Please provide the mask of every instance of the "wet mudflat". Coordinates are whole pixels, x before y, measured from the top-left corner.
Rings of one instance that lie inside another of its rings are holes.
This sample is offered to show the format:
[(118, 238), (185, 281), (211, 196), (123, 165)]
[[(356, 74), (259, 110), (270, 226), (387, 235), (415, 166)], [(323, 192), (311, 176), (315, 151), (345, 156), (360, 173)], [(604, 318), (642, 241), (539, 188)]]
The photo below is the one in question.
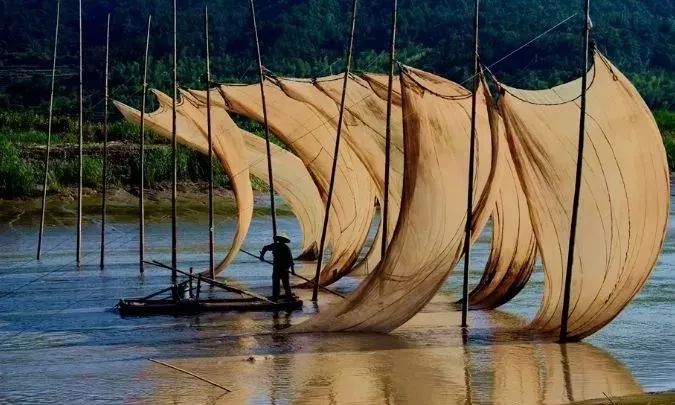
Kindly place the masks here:
[[(555, 403), (675, 389), (675, 271), (675, 238), (668, 239), (661, 259), (648, 283), (629, 307), (610, 325), (583, 343), (562, 346), (541, 341), (517, 339), (501, 331), (526, 323), (537, 311), (544, 276), (539, 268), (524, 291), (500, 311), (470, 313), (471, 327), (464, 336), (459, 327), (460, 315), (452, 305), (460, 292), (460, 271), (456, 271), (436, 298), (417, 316), (390, 335), (353, 334), (278, 335), (273, 330), (304, 320), (318, 310), (309, 300), (310, 291), (297, 291), (305, 300), (304, 310), (290, 314), (250, 313), (206, 314), (195, 317), (164, 316), (122, 319), (112, 309), (120, 297), (140, 297), (167, 286), (171, 277), (167, 271), (150, 267), (140, 276), (137, 260), (138, 228), (129, 215), (113, 218), (107, 240), (107, 264), (103, 272), (98, 268), (100, 226), (94, 219), (86, 224), (84, 264), (78, 271), (74, 264), (75, 229), (67, 223), (47, 227), (43, 261), (35, 262), (36, 227), (24, 219), (0, 226), (0, 403), (90, 403), (94, 401), (118, 403), (228, 403), (277, 404), (300, 403), (333, 404), (456, 403)], [(206, 253), (207, 223), (192, 214), (180, 223), (180, 268), (205, 269), (208, 259)], [(260, 293), (270, 293), (271, 268), (243, 254), (221, 277)], [(147, 258), (169, 261), (170, 225), (160, 216), (147, 225)], [(244, 248), (255, 253), (270, 239), (270, 218), (256, 217)], [(476, 246), (472, 263), (472, 286), (478, 281), (489, 250), (489, 231)], [(153, 357), (210, 379), (233, 390), (228, 395), (216, 387), (147, 360)], [(223, 219), (217, 225), (219, 252), (223, 252), (233, 233), (234, 221)], [(279, 229), (294, 236), (300, 233), (293, 217), (280, 217)], [(334, 287), (340, 292), (352, 291), (361, 279), (345, 278)], [(338, 298), (322, 292), (319, 308)], [(315, 270), (311, 264), (301, 270), (307, 276)]]

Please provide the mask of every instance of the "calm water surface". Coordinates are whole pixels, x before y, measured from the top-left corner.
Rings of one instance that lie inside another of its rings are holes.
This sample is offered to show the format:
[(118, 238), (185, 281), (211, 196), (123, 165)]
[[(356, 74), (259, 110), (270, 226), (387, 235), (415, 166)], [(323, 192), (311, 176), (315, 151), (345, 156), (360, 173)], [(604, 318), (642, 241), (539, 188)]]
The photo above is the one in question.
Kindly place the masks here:
[[(309, 301), (308, 292), (298, 292), (306, 299), (304, 310), (291, 315), (260, 313), (207, 314), (195, 317), (164, 316), (122, 319), (112, 309), (120, 297), (140, 297), (167, 286), (171, 275), (162, 269), (146, 268), (145, 275), (139, 275), (137, 260), (138, 230), (134, 223), (114, 222), (109, 231), (107, 266), (102, 272), (98, 267), (99, 226), (95, 220), (84, 228), (84, 266), (78, 271), (74, 264), (74, 228), (59, 226), (47, 227), (43, 262), (34, 261), (36, 227), (0, 225), (0, 403), (90, 403), (94, 401), (118, 403), (225, 403), (280, 404), (299, 403), (364, 404), (567, 403), (571, 401), (675, 388), (675, 320), (673, 302), (675, 295), (675, 239), (669, 239), (653, 276), (634, 301), (615, 321), (583, 343), (564, 346), (544, 342), (516, 340), (494, 334), (495, 328), (528, 322), (537, 310), (543, 284), (542, 272), (537, 270), (525, 291), (500, 311), (470, 313), (471, 331), (463, 337), (459, 328), (459, 313), (452, 308), (461, 284), (458, 271), (422, 313), (390, 335), (342, 334), (278, 336), (272, 333), (276, 328), (299, 322), (318, 311)], [(180, 267), (206, 268), (206, 223), (180, 223)], [(261, 293), (270, 293), (270, 268), (242, 254), (222, 276)], [(147, 258), (169, 260), (170, 225), (155, 223), (147, 225)], [(270, 220), (264, 217), (255, 219), (244, 248), (255, 253), (269, 240)], [(489, 250), (489, 231), (474, 249), (472, 284), (476, 285)], [(233, 390), (229, 394), (189, 376), (151, 362), (147, 358), (156, 358), (210, 379)], [(233, 221), (224, 219), (217, 227), (221, 253), (232, 236)], [(293, 218), (280, 218), (280, 230), (298, 236), (298, 226)], [(336, 289), (347, 293), (359, 283), (358, 278), (346, 278), (336, 285)], [(336, 298), (322, 293), (319, 307)], [(308, 265), (301, 271), (311, 275), (314, 266)]]

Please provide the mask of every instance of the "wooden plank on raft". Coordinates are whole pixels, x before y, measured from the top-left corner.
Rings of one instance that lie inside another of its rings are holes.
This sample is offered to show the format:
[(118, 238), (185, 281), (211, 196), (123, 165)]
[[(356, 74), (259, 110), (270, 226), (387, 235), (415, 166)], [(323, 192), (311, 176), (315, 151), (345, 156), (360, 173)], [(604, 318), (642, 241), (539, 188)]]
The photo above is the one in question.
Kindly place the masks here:
[(193, 278), (222, 289), (231, 292), (249, 296), (269, 303), (275, 304), (277, 303), (261, 295), (252, 292), (247, 290), (240, 289), (212, 279), (199, 275), (197, 276), (191, 275), (187, 272), (169, 266), (157, 261), (146, 261), (145, 263), (170, 270), (178, 274)]

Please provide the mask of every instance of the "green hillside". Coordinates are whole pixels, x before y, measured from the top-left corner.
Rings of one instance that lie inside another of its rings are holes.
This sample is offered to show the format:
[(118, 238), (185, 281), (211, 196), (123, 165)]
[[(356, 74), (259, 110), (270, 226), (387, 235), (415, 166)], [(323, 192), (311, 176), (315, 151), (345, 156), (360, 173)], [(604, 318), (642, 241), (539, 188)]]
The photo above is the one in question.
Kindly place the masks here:
[[(482, 0), (480, 22), (481, 58), (503, 82), (522, 88), (541, 88), (561, 83), (580, 75), (582, 1), (534, 0)], [(171, 0), (84, 0), (85, 134), (87, 141), (101, 141), (103, 73), (106, 14), (112, 13), (111, 46), (111, 96), (138, 107), (146, 18), (152, 13), (150, 85), (166, 91), (171, 86)], [(656, 115), (668, 148), (671, 167), (675, 162), (675, 67), (675, 2), (650, 0), (592, 0), (591, 5), (594, 38), (600, 50), (630, 77)], [(57, 0), (0, 0), (0, 141), (41, 143), (44, 139)], [(345, 0), (259, 0), (257, 4), (263, 58), (266, 68), (280, 75), (309, 77), (340, 72), (343, 68), (350, 2)], [(470, 76), (472, 43), (472, 0), (429, 0), (413, 2), (399, 0), (398, 60), (463, 83)], [(212, 55), (212, 70), (216, 80), (244, 82), (255, 80), (255, 66), (248, 0), (210, 0)], [(62, 0), (56, 103), (56, 132), (58, 141), (67, 142), (74, 139), (77, 78), (77, 0)], [(391, 2), (380, 0), (361, 1), (357, 18), (355, 70), (382, 71), (386, 68)], [(179, 81), (182, 86), (200, 86), (204, 68), (203, 9), (205, 0), (180, 0), (178, 25)], [(134, 127), (118, 123), (113, 134), (114, 139), (133, 139)], [(532, 43), (498, 64), (493, 63), (536, 38)]]
[[(563, 81), (578, 75), (582, 1), (526, 0), (484, 0), (481, 5), (481, 56), (484, 63), (490, 64), (575, 13), (580, 13), (556, 29), (492, 69), (503, 81), (523, 87), (543, 87)], [(592, 5), (593, 35), (602, 51), (633, 79), (652, 108), (672, 110), (675, 98), (675, 3), (671, 1), (641, 0), (593, 0)], [(128, 101), (137, 90), (147, 14), (153, 14), (150, 80), (152, 85), (162, 89), (170, 86), (171, 46), (171, 0), (85, 0), (85, 82), (88, 104), (91, 109), (99, 101), (102, 82), (106, 12), (112, 12), (112, 91), (114, 96)], [(342, 68), (350, 2), (333, 0), (265, 0), (258, 3), (258, 15), (264, 63), (270, 70), (284, 75), (307, 76), (339, 72)], [(1, 0), (0, 5), (0, 109), (42, 106), (47, 102), (48, 83), (56, 0)], [(399, 60), (462, 82), (470, 74), (472, 1), (429, 0), (420, 2), (400, 1)], [(248, 1), (210, 0), (214, 75), (220, 80), (251, 80), (254, 72)], [(386, 60), (390, 2), (380, 0), (362, 1), (357, 18), (356, 57), (355, 69), (382, 71)], [(203, 0), (180, 0), (179, 5), (178, 44), (180, 54), (179, 77), (181, 84), (195, 86), (203, 70)], [(77, 0), (62, 0), (62, 23), (59, 65), (59, 107), (65, 109), (73, 98), (77, 60)]]

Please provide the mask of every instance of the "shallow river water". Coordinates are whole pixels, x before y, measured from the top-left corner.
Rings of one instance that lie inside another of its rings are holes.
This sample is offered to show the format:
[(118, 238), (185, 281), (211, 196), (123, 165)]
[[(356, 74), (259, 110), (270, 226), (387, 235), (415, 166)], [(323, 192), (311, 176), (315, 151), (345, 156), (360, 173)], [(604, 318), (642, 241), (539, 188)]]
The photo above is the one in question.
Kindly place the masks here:
[[(675, 388), (675, 236), (668, 240), (657, 267), (647, 284), (628, 308), (611, 324), (582, 343), (564, 345), (496, 336), (495, 327), (528, 322), (537, 310), (544, 278), (539, 268), (524, 291), (500, 311), (470, 312), (470, 329), (464, 336), (459, 326), (460, 315), (452, 306), (462, 281), (457, 270), (436, 298), (408, 323), (389, 335), (364, 334), (276, 335), (274, 329), (299, 322), (319, 310), (310, 303), (308, 291), (297, 291), (305, 300), (304, 310), (290, 315), (263, 313), (206, 314), (194, 317), (161, 316), (123, 319), (112, 310), (120, 297), (140, 297), (167, 286), (171, 275), (164, 270), (150, 267), (140, 276), (137, 255), (138, 238), (136, 224), (123, 221), (112, 222), (107, 239), (107, 265), (102, 272), (98, 266), (100, 225), (94, 219), (85, 224), (83, 266), (78, 270), (74, 263), (74, 227), (54, 226), (47, 227), (43, 261), (35, 261), (36, 227), (0, 224), (0, 403), (128, 403), (375, 404), (490, 403), (513, 404), (560, 403)], [(206, 268), (207, 224), (193, 221), (179, 223), (179, 267)], [(270, 268), (244, 254), (221, 276), (260, 293), (270, 293)], [(147, 258), (169, 262), (170, 226), (162, 222), (147, 225)], [(255, 253), (270, 237), (270, 218), (256, 217), (244, 248)], [(471, 283), (477, 283), (489, 249), (489, 231), (475, 247)], [(204, 377), (233, 390), (229, 393), (185, 374), (147, 360), (155, 358)], [(233, 220), (222, 220), (217, 225), (220, 253), (232, 236)], [(280, 217), (280, 230), (298, 236), (298, 225), (292, 217)], [(349, 292), (359, 283), (359, 278), (346, 278), (335, 285), (338, 291)], [(338, 297), (321, 293), (319, 309)], [(301, 271), (309, 276), (314, 266), (309, 265)]]

